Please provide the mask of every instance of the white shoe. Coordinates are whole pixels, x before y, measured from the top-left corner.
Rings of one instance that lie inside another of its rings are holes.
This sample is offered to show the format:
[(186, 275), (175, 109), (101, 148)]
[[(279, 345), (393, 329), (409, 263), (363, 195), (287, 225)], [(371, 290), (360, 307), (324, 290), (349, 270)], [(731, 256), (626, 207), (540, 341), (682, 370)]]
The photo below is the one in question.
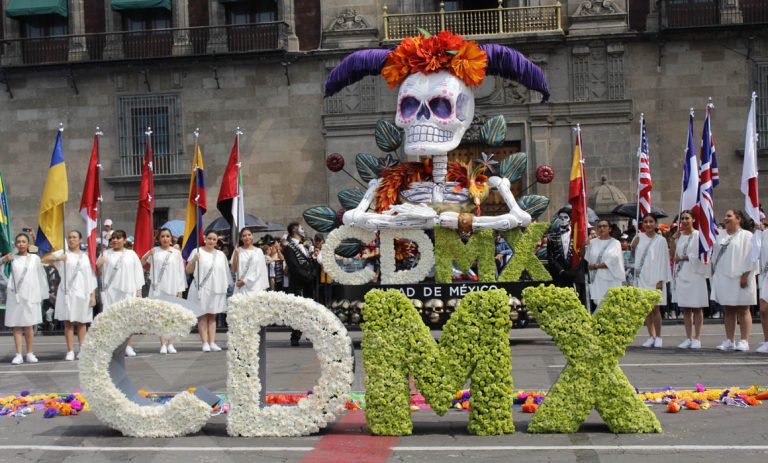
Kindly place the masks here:
[(24, 362), (22, 354), (18, 353), (17, 353), (13, 359), (11, 363), (15, 365), (18, 365), (23, 363)]
[(655, 338), (651, 337), (649, 337), (642, 345), (642, 347), (649, 348), (654, 346), (655, 342)]
[(736, 343), (735, 349), (736, 351), (747, 352), (749, 349), (749, 345), (747, 341), (745, 340), (741, 340)]
[(37, 363), (38, 361), (37, 357), (32, 352), (28, 352), (26, 355), (26, 361), (29, 363)]
[(758, 353), (768, 353), (768, 341), (764, 342), (756, 349), (757, 354)]
[(222, 350), (220, 346), (219, 346), (215, 343), (210, 343), (210, 347), (211, 351), (217, 352)]
[(77, 360), (80, 360), (81, 356), (81, 351), (78, 351), (77, 355), (76, 356)]
[(170, 354), (176, 354), (177, 352), (173, 344), (168, 344), (167, 347), (167, 352)]
[(659, 336), (655, 338), (654, 341), (653, 347), (656, 348), (662, 348), (663, 344), (662, 338), (663, 337)]
[(163, 354), (167, 354), (168, 352), (167, 346), (164, 344), (163, 344), (160, 349), (160, 353)]
[(74, 351), (68, 351), (65, 356), (65, 361), (74, 361), (75, 359), (75, 355)]
[(205, 352), (210, 352), (211, 350), (211, 346), (207, 343), (203, 343), (202, 346), (202, 351)]
[(135, 357), (136, 355), (136, 353), (134, 349), (130, 346), (126, 346), (125, 351), (125, 356), (128, 357)]
[(692, 344), (692, 339), (687, 339), (685, 340), (677, 346), (678, 348), (682, 349), (686, 349), (691, 348)]
[(718, 346), (717, 347), (718, 350), (725, 351), (734, 350), (735, 347), (733, 342), (731, 340), (727, 339), (726, 339)]
[(693, 339), (692, 341), (691, 339), (690, 349), (701, 349), (701, 341), (699, 340)]

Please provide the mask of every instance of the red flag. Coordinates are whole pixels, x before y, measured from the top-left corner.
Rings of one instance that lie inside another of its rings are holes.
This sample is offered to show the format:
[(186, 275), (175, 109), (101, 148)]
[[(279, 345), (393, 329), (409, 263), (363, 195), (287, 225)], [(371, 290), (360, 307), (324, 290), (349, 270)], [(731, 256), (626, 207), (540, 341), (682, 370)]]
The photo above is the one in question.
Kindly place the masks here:
[(587, 240), (587, 228), (588, 224), (587, 215), (587, 206), (585, 168), (582, 149), (581, 151), (581, 130), (577, 128), (576, 144), (574, 150), (572, 165), (569, 184), (569, 203), (571, 206), (571, 216), (573, 247), (574, 251), (572, 265), (574, 267), (580, 263), (582, 258), (583, 250)]
[(99, 176), (99, 160), (98, 133), (94, 138), (93, 146), (90, 159), (80, 206), (80, 214), (86, 224), (86, 237), (88, 249), (88, 254), (92, 267), (96, 272), (97, 224), (98, 205), (100, 197)]
[(229, 223), (236, 233), (244, 227), (244, 216), (243, 197), (242, 180), (240, 170), (240, 164), (238, 144), (239, 131), (235, 138), (234, 144), (231, 151), (229, 160), (223, 176), (217, 201), (217, 207), (221, 214)]
[(147, 132), (145, 151), (145, 155), (142, 168), (142, 177), (140, 187), (135, 229), (133, 250), (141, 257), (152, 248), (154, 241), (153, 237), (154, 191), (154, 177), (153, 166), (154, 156), (151, 144), (151, 130)]

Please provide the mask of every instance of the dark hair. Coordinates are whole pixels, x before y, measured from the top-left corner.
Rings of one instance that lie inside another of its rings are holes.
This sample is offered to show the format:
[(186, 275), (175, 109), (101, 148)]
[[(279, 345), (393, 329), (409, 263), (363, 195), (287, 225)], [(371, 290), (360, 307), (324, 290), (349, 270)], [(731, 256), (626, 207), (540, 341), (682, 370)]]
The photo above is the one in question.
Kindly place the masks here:
[[(610, 228), (610, 226), (611, 224), (608, 219), (603, 218), (599, 218), (595, 224), (596, 225), (598, 225), (602, 222), (604, 222), (608, 224)], [(588, 227), (591, 228), (596, 228), (594, 227)]]
[(695, 222), (696, 218), (692, 211), (687, 209), (686, 210), (682, 210), (678, 216), (677, 221), (678, 222), (680, 222), (682, 215), (685, 214), (689, 215)]
[(27, 233), (21, 232), (23, 233), (19, 233), (15, 236), (14, 241), (15, 242), (17, 241), (19, 237), (25, 237), (29, 244), (29, 242), (31, 242), (29, 235)]
[[(217, 237), (217, 239), (219, 235), (218, 234), (215, 230), (210, 230), (204, 234), (204, 238), (206, 238), (211, 234), (215, 234)], [(218, 238), (217, 241), (218, 243)]]
[(297, 222), (291, 222), (287, 227), (287, 232), (289, 236), (293, 236), (294, 232), (298, 230), (299, 226), (299, 223)]
[(658, 221), (656, 217), (651, 213), (645, 213), (641, 218), (641, 222), (643, 222), (644, 221), (646, 217), (651, 217), (654, 221), (654, 223), (658, 223)]
[(755, 222), (740, 209), (730, 209), (735, 216), (739, 218), (741, 228), (748, 231), (752, 232), (755, 227)]
[(275, 243), (275, 238), (271, 235), (267, 234), (262, 238), (265, 244), (271, 246)]
[(325, 241), (325, 237), (323, 233), (316, 233), (314, 237), (314, 242), (316, 243), (319, 241)]
[(113, 239), (120, 238), (127, 239), (127, 234), (124, 230), (120, 229), (118, 230), (113, 230), (111, 238)]
[(66, 234), (69, 235), (71, 233), (76, 233), (78, 235), (79, 239), (82, 239), (82, 234), (79, 230), (73, 229)]
[(173, 239), (173, 234), (169, 227), (163, 227), (159, 229), (157, 233), (157, 237), (159, 238), (159, 236), (163, 233), (161, 232), (167, 231), (171, 236)]
[(250, 229), (246, 228), (244, 228), (240, 231), (239, 235), (240, 239), (242, 239), (243, 233), (247, 231), (253, 234), (253, 233)]

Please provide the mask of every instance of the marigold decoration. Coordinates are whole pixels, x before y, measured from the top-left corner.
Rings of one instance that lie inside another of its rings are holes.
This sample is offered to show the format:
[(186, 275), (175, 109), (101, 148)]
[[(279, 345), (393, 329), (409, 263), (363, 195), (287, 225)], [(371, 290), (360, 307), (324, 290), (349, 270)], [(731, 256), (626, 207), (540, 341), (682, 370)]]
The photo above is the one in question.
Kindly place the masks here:
[(676, 413), (680, 412), (681, 408), (681, 406), (679, 402), (675, 401), (668, 403), (667, 411), (670, 413)]
[(397, 203), (399, 194), (404, 189), (412, 182), (425, 181), (431, 180), (432, 167), (430, 158), (426, 158), (423, 162), (404, 162), (383, 170), (381, 183), (376, 193), (376, 212), (380, 213)]
[(468, 86), (479, 86), (486, 74), (487, 60), (487, 55), (474, 41), (465, 41), (462, 36), (448, 31), (442, 31), (437, 36), (426, 33), (404, 39), (398, 47), (388, 55), (385, 63), (381, 71), (391, 90), (401, 84), (410, 74), (420, 72), (426, 74), (446, 70), (460, 79)]

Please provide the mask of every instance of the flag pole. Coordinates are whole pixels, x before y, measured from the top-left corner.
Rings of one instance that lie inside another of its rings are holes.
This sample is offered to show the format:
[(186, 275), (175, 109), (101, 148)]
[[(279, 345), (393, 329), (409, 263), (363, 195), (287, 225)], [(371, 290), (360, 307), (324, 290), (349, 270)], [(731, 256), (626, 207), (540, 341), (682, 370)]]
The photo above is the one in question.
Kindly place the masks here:
[[(63, 270), (64, 296), (64, 303), (66, 307), (67, 301), (68, 291), (67, 270), (67, 266), (66, 259), (67, 249), (68, 245), (66, 237), (66, 211), (65, 213), (66, 202), (62, 202), (62, 228), (63, 250), (63, 254), (65, 258), (64, 262), (62, 266)], [(58, 130), (63, 136), (64, 126), (63, 122), (60, 121)], [(63, 139), (62, 144), (63, 146)]]
[(202, 225), (199, 220), (199, 184), (197, 176), (197, 157), (199, 138), (199, 128), (196, 128), (193, 133), (195, 138), (193, 156), (193, 160), (195, 196), (195, 220), (197, 223), (197, 227), (195, 239), (197, 252), (197, 256), (198, 260), (195, 266), (195, 269), (197, 273), (198, 294), (201, 290), (200, 285), (200, 250), (201, 244), (199, 238), (203, 231), (201, 228)]
[[(637, 159), (637, 174), (636, 197), (636, 212), (635, 217), (636, 237), (640, 232), (640, 180), (640, 152), (641, 148), (638, 148)], [(640, 118), (640, 144), (637, 146), (642, 147), (642, 133), (644, 118), (644, 113), (641, 113)]]
[[(100, 242), (103, 247), (102, 250), (102, 254), (106, 249), (106, 245), (104, 244), (102, 232), (102, 210), (103, 198), (101, 194), (100, 183), (100, 172), (102, 168), (98, 146), (99, 136), (104, 135), (99, 126), (97, 126), (94, 134), (97, 146), (96, 156), (97, 158), (97, 169), (96, 182), (99, 193), (97, 200), (96, 210), (97, 232), (97, 242), (96, 251), (99, 251), (98, 243)], [(103, 282), (101, 272), (96, 272), (98, 288), (101, 288)], [(97, 252), (93, 252), (98, 260), (99, 255)]]
[[(579, 160), (581, 173), (583, 212), (585, 219), (585, 224), (589, 225), (588, 202), (587, 204), (586, 189), (585, 162), (583, 154), (581, 131), (580, 124), (578, 122), (576, 128), (577, 144), (579, 147)], [(591, 305), (591, 297), (589, 293), (589, 270), (586, 273), (587, 284), (585, 284), (586, 306), (588, 313), (592, 314)], [(589, 236), (588, 227), (584, 231), (587, 237)], [(586, 259), (586, 249), (584, 255), (581, 259)]]
[[(231, 227), (231, 238), (233, 245), (233, 249), (239, 246), (239, 236), (240, 228), (243, 224), (239, 224), (239, 209), (241, 205), (237, 203), (237, 210), (233, 216)], [(240, 171), (241, 167), (240, 152), (239, 148), (240, 144), (240, 135), (243, 133), (238, 125), (235, 132), (236, 134), (236, 142), (237, 148), (236, 152), (237, 160), (236, 164), (237, 170), (237, 201), (239, 202), (240, 185), (240, 181), (239, 181), (241, 173)], [(237, 278), (239, 279), (240, 275), (239, 270), (239, 250), (238, 253), (238, 261)]]
[(151, 155), (148, 168), (151, 173), (151, 181), (148, 187), (149, 191), (150, 227), (151, 248), (154, 246), (154, 200), (155, 202), (154, 193), (154, 151), (151, 137), (153, 133), (151, 126), (148, 126), (146, 134), (147, 136), (147, 142), (149, 145), (149, 152)]

